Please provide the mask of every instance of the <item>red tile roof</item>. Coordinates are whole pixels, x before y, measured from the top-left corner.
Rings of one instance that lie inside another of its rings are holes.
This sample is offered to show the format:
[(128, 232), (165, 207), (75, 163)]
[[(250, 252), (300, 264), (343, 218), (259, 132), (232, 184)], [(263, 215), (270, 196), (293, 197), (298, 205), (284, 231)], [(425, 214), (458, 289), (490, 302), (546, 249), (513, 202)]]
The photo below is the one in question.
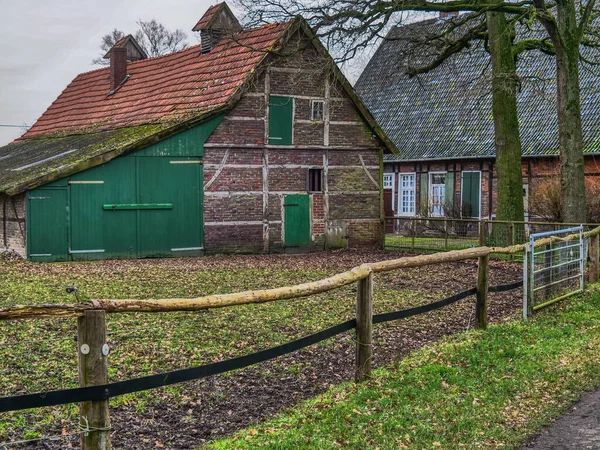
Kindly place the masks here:
[(177, 123), (196, 117), (225, 106), (232, 95), (238, 90), (271, 48), (276, 45), (290, 23), (271, 24), (238, 33), (232, 38), (225, 38), (209, 53), (201, 55), (200, 45), (159, 57), (137, 61), (128, 65), (129, 78), (114, 94), (110, 96), (109, 67), (78, 75), (66, 88), (31, 128), (19, 139), (25, 139), (49, 135), (73, 134), (107, 130), (143, 124), (172, 122)]
[(210, 6), (209, 8), (201, 18), (192, 30), (193, 31), (200, 31), (208, 26), (217, 14), (217, 12), (226, 4), (224, 3), (219, 3), (215, 5)]

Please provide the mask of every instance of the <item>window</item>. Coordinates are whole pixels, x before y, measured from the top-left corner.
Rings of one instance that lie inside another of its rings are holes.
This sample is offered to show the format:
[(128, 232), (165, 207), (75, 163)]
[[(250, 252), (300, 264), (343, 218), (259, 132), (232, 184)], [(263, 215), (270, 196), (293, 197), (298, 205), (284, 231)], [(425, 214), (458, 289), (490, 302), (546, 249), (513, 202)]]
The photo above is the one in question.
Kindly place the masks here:
[(269, 96), (269, 134), (268, 143), (272, 145), (292, 145), (293, 141), (293, 128), (294, 106), (294, 99), (289, 97)]
[(430, 213), (432, 217), (443, 217), (445, 212), (444, 206), (445, 202), (445, 190), (446, 172), (435, 172), (430, 174), (430, 182), (429, 197)]
[(384, 174), (383, 183), (384, 190), (385, 189), (393, 189), (393, 174)]
[(316, 121), (323, 121), (324, 117), (324, 101), (322, 100), (312, 100), (311, 103), (311, 120)]
[(416, 212), (415, 191), (415, 173), (410, 173), (408, 174), (399, 174), (399, 196), (398, 200), (399, 204), (399, 215), (404, 216), (414, 216)]
[(322, 192), (322, 169), (308, 169), (308, 192)]

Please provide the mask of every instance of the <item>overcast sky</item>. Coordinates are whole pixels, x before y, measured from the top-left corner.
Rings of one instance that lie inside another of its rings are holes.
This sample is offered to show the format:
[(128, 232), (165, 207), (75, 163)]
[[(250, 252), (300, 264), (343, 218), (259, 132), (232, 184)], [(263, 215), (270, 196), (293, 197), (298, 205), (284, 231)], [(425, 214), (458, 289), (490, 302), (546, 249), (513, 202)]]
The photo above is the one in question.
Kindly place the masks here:
[[(136, 31), (136, 19), (156, 19), (170, 29), (180, 28), (189, 33), (189, 44), (197, 44), (196, 39), (190, 31), (208, 7), (217, 1), (211, 0), (0, 0), (0, 39), (3, 55), (0, 59), (0, 125), (30, 125), (40, 116), (67, 85), (78, 74), (98, 67), (91, 64), (92, 59), (98, 56), (101, 37), (116, 27), (127, 33)], [(0, 127), (0, 145), (4, 145), (23, 133), (23, 129)]]

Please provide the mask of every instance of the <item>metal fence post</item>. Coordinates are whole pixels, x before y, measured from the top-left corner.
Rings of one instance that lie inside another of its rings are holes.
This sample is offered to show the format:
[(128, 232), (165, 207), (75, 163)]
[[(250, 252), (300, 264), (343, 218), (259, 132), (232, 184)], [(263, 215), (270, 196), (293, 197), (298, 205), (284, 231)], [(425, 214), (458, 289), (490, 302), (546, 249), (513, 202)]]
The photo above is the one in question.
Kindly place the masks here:
[(599, 278), (599, 251), (600, 235), (597, 234), (590, 237), (589, 244), (590, 259), (589, 274), (589, 282), (594, 283), (598, 282)]
[(477, 329), (485, 329), (487, 326), (488, 290), (489, 282), (488, 270), (489, 264), (489, 254), (478, 257), (478, 275), (477, 290), (476, 311)]
[[(105, 311), (99, 310), (91, 310), (86, 312), (78, 320), (78, 346), (79, 382), (81, 387), (108, 384), (108, 346), (106, 342), (106, 332)], [(80, 423), (84, 430), (89, 430), (81, 434), (81, 450), (111, 450), (109, 407), (108, 400), (96, 401), (84, 402), (80, 403)]]
[(413, 218), (412, 221), (412, 248), (413, 252), (415, 248), (416, 227), (416, 221), (419, 219)]
[(356, 336), (356, 369), (355, 378), (357, 383), (371, 377), (372, 359), (372, 339), (373, 317), (373, 273), (371, 272), (368, 277), (362, 279), (357, 282), (357, 298), (356, 319), (357, 323)]

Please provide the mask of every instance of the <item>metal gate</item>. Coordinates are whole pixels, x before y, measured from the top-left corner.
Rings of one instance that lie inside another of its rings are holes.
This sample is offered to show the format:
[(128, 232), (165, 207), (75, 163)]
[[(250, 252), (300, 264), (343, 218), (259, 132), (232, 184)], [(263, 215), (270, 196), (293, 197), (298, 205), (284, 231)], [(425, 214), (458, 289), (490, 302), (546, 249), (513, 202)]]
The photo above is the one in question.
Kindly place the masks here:
[[(524, 303), (523, 314), (525, 319), (535, 311), (568, 297), (582, 292), (584, 288), (585, 263), (587, 258), (587, 249), (583, 226), (579, 226), (560, 230), (532, 234), (526, 249), (524, 260)], [(544, 245), (539, 245), (540, 239), (554, 238)], [(565, 236), (577, 234), (578, 238), (570, 240), (564, 240)]]

